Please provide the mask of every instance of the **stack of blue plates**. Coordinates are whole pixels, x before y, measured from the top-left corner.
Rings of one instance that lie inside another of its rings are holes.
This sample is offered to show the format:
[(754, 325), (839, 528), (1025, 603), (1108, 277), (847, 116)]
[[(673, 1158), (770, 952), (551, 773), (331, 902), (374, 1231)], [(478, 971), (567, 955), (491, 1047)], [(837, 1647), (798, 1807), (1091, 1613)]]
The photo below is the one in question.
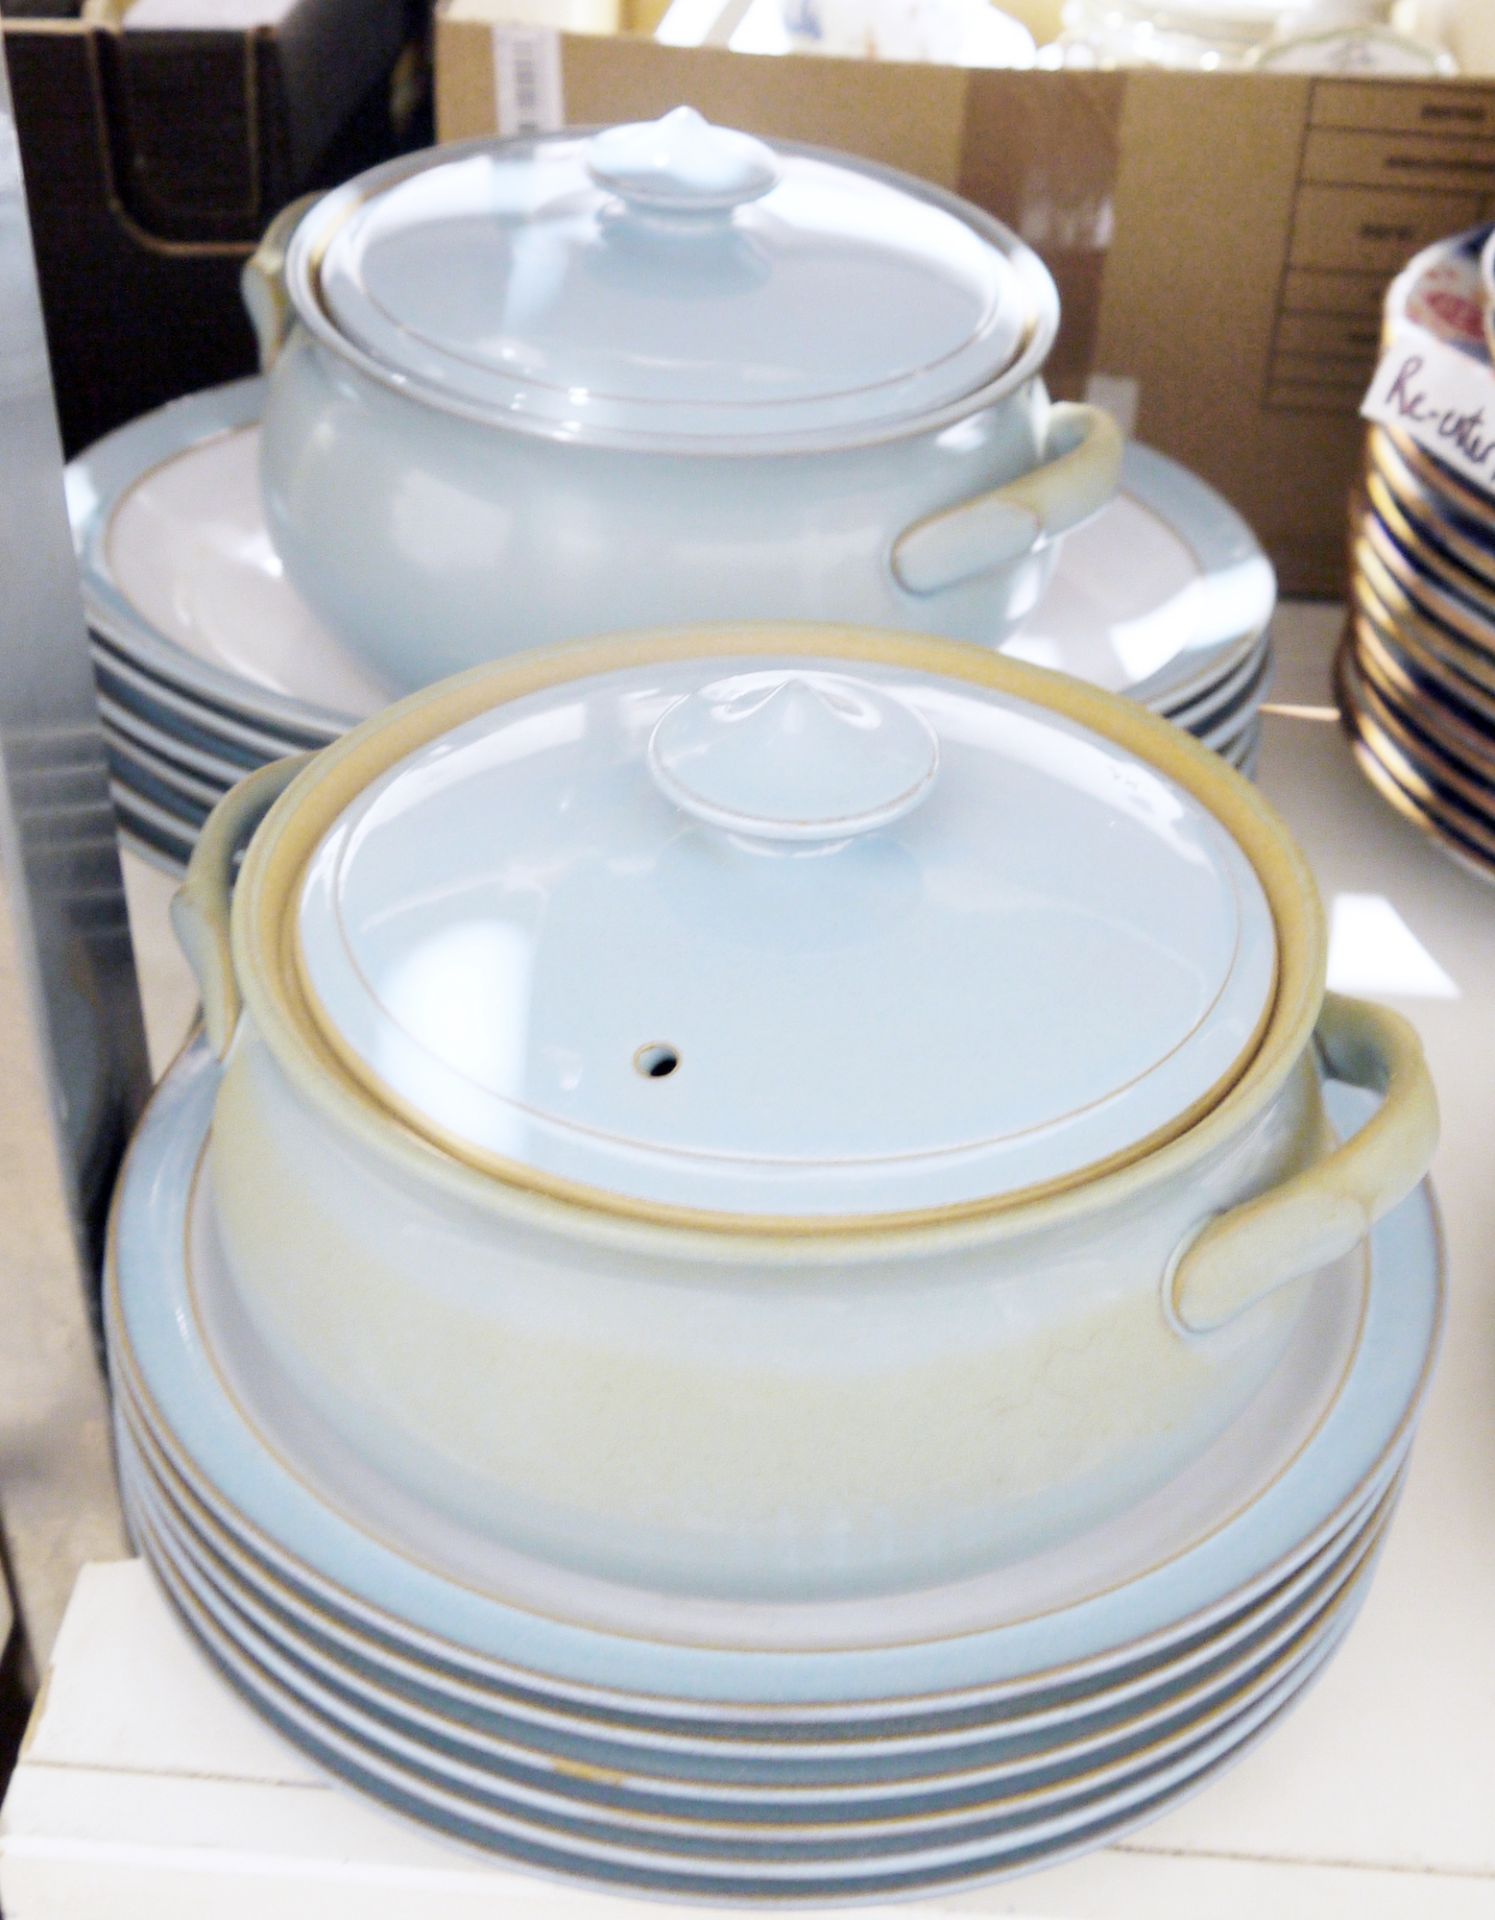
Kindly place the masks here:
[[(319, 1763), (409, 1819), (520, 1866), (638, 1892), (735, 1901), (847, 1902), (946, 1889), (1041, 1867), (1114, 1840), (1200, 1788), (1264, 1739), (1324, 1670), (1362, 1605), (1397, 1496), (1441, 1324), (1442, 1284), (1435, 1217), (1424, 1189), (1376, 1228), (1364, 1257), (1323, 1278), (1277, 1371), (1227, 1431), (1168, 1485), (1056, 1547), (947, 1586), (825, 1605), (692, 1600), (686, 1629), (670, 1594), (625, 1590), (641, 1628), (598, 1617), (587, 1583), (541, 1562), (479, 1574), (359, 1475), (340, 1474), (307, 1425), (288, 1434), (239, 1340), (199, 1172), (218, 1083), (217, 1064), (199, 1043), (169, 1073), (137, 1137), (118, 1199), (106, 1304), (122, 1483), (134, 1536), (189, 1628), (232, 1686)], [(1346, 1132), (1366, 1117), (1368, 1098), (1331, 1086), (1331, 1120)]]
[[(267, 761), (324, 745), (387, 702), (387, 689), (318, 620), (285, 579), (260, 507), (258, 459), (263, 382), (255, 378), (198, 394), (143, 417), (97, 443), (69, 466), (68, 494), (120, 824), (138, 852), (179, 871), (211, 806), (240, 776)], [(1218, 495), (1185, 470), (1144, 447), (1128, 449), (1122, 497), (1070, 538), (1046, 597), (1009, 650), (1131, 696), (1186, 728), (1248, 773), (1254, 769), (1270, 665), (1268, 626), (1275, 602), (1274, 576), (1249, 530)]]
[(286, 581), (265, 527), (259, 496), (258, 430), (264, 382), (253, 378), (189, 397), (136, 420), (97, 443), (68, 466), (67, 490), (117, 812), (126, 842), (158, 864), (180, 872), (211, 806), (243, 775), (268, 762), (328, 744), (388, 701), (384, 687), (328, 633)]
[[(1342, 714), (1363, 771), (1395, 808), (1480, 877), (1495, 880), (1495, 499), (1399, 430), (1373, 426), (1368, 435), (1363, 485), (1350, 510), (1350, 620), (1336, 670)], [(1495, 374), (1485, 329), (1478, 257), (1494, 230), (1482, 228), (1427, 249), (1399, 276), (1387, 296), (1387, 332), (1412, 322)]]

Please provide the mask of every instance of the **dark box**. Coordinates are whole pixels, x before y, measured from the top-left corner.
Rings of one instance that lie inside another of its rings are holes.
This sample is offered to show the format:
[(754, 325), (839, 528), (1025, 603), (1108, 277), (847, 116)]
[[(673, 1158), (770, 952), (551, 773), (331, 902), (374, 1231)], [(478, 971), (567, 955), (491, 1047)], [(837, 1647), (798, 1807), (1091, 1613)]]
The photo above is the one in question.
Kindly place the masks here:
[[(112, 427), (179, 394), (253, 371), (256, 347), (238, 295), (239, 272), (266, 224), (283, 205), (308, 190), (333, 183), (424, 137), (424, 23), (411, 0), (292, 0), (274, 28), (128, 30), (120, 7), (89, 5), (87, 19), (51, 17), (58, 0), (7, 0), (4, 36), (64, 441), (70, 454)], [(29, 3), (39, 16), (16, 17)]]

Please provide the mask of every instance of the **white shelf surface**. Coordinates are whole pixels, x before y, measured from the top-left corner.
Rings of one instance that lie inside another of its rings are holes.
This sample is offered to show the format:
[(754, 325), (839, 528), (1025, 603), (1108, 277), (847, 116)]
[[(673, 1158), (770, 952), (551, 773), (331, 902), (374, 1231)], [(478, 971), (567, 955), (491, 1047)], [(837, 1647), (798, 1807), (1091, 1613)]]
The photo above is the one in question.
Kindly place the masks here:
[[(1394, 816), (1360, 777), (1329, 711), (1328, 665), (1340, 618), (1331, 607), (1287, 607), (1279, 618), (1279, 673), (1260, 778), (1310, 854), (1332, 919), (1331, 984), (1389, 1000), (1421, 1027), (1442, 1098), (1445, 1133), (1436, 1171), (1452, 1277), (1449, 1330), (1405, 1498), (1366, 1611), (1319, 1687), (1262, 1747), (1188, 1804), (1120, 1846), (1038, 1876), (927, 1904), (950, 1911), (1070, 1920), (1495, 1920), (1495, 896)], [(243, 1706), (191, 1645), (137, 1561), (92, 1566), (78, 1584), (0, 1821), (0, 1903), (11, 1920), (368, 1920), (542, 1914), (602, 1920), (639, 1904), (571, 1889), (466, 1855), (405, 1825), (323, 1777)], [(164, 925), (170, 883), (136, 866), (130, 884), (155, 1058), (169, 1058), (191, 1014), (191, 986)]]

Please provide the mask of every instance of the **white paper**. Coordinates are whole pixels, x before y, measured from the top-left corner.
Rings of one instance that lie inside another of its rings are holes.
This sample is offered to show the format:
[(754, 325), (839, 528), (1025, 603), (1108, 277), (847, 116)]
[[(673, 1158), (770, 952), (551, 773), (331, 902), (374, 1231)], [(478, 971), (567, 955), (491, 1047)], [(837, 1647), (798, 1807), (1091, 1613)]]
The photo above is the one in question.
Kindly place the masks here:
[(1368, 420), (1403, 431), (1423, 449), (1490, 494), (1495, 495), (1495, 369), (1465, 351), (1447, 345), (1423, 329), (1409, 324), (1399, 331), (1383, 355), (1360, 412)]

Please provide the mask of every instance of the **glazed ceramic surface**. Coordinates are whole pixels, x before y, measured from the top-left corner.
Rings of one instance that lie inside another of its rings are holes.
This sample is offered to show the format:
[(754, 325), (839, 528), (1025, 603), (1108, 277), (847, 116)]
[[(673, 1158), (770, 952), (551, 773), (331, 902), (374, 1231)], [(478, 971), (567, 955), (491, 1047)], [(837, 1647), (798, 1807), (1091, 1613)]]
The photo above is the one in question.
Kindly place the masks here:
[[(265, 382), (258, 378), (206, 390), (135, 420), (79, 455), (68, 469), (68, 495), (93, 641), (95, 672), (111, 708), (106, 720), (136, 742), (199, 765), (198, 756), (247, 771), (281, 755), (328, 742), (385, 704), (388, 695), (313, 615), (287, 580), (269, 538), (257, 478)], [(1250, 531), (1219, 496), (1165, 456), (1134, 444), (1126, 448), (1119, 499), (1063, 541), (1051, 584), (1006, 651), (1131, 696), (1198, 734), (1214, 732), (1228, 702), (1249, 685), (1257, 704), (1265, 694), (1266, 624), (1274, 599), (1271, 571)]]
[(1055, 535), (1083, 520), (1115, 492), (1121, 438), (1095, 409), (1050, 406), (1038, 377), (1058, 320), (1055, 290), (1041, 262), (995, 221), (944, 192), (869, 164), (713, 128), (685, 108), (656, 124), (445, 149), (385, 166), (325, 198), (295, 228), (284, 277), (296, 324), (274, 358), (260, 454), (271, 535), (292, 579), (333, 630), (389, 683), (406, 689), (521, 647), (662, 621), (798, 617), (931, 631), (994, 645), (1032, 608), (1052, 566)]
[[(453, 684), (333, 749), (254, 840), (236, 898), (233, 964), (250, 1006), (237, 1031), (221, 914), (236, 798), (184, 898), (181, 928), (205, 974), (211, 1030), (231, 1049), (205, 1175), (209, 1217), (257, 1373), (308, 1404), (388, 1485), (467, 1531), (596, 1579), (707, 1599), (857, 1599), (1013, 1561), (1159, 1486), (1230, 1420), (1280, 1362), (1305, 1303), (1300, 1279), (1354, 1251), (1362, 1222), (1423, 1171), (1433, 1115), (1410, 1038), (1336, 1002), (1321, 1037), (1392, 1092), (1364, 1141), (1328, 1154), (1311, 1029), (1323, 955), (1315, 899), (1273, 819), (1205, 753), (1132, 707), (974, 651), (883, 636), (741, 630), (606, 643)], [(994, 1034), (1002, 1043), (955, 1098), (943, 1062), (984, 1060)], [(1233, 1204), (1280, 1181), (1284, 1197), (1232, 1217)], [(526, 813), (531, 842), (505, 847), (499, 823)], [(600, 936), (612, 976), (581, 977)], [(786, 1102), (776, 1060), (793, 1060), (800, 1093)], [(889, 1055), (867, 1044), (896, 1021), (903, 1044)]]
[[(386, 694), (310, 612), (286, 578), (268, 538), (257, 480), (264, 382), (258, 378), (203, 392), (134, 421), (80, 455), (68, 469), (68, 491), (107, 740), (114, 754), (119, 820), (134, 849), (174, 873), (183, 870), (207, 807), (241, 775), (281, 756), (332, 740), (385, 703)], [(1248, 630), (1271, 609), (1271, 575), (1251, 536), (1222, 500), (1164, 457), (1134, 446), (1127, 451), (1124, 496), (1063, 544), (1054, 581), (1010, 651), (1129, 693), (1173, 718), (1243, 771), (1253, 766), (1257, 710), (1269, 684), (1269, 635)]]
[[(969, 1752), (956, 1755), (951, 1773), (930, 1775), (910, 1798), (890, 1782), (828, 1801), (814, 1787), (778, 1812), (761, 1794), (740, 1802), (682, 1778), (670, 1794), (645, 1777), (634, 1787), (586, 1764), (544, 1775), (499, 1753), (463, 1722), (436, 1722), (372, 1691), (254, 1606), (207, 1556), (156, 1468), (125, 1437), (127, 1493), (138, 1544), (148, 1551), (187, 1624), (232, 1682), (292, 1740), (395, 1810), (505, 1859), (603, 1884), (726, 1899), (859, 1899), (1018, 1872), (1116, 1834), (1128, 1820), (1158, 1813), (1274, 1725), (1339, 1645), (1359, 1603), (1381, 1528), (1372, 1518), (1307, 1610), (1219, 1669), (1219, 1684), (1158, 1672), (1155, 1705), (1087, 1725), (1060, 1721), (1051, 1744), (1018, 1735), (1005, 1759), (969, 1767)], [(136, 1192), (183, 1186), (161, 1163), (154, 1124), (190, 1159), (212, 1101), (184, 1128), (184, 1107), (162, 1115), (200, 1072), (210, 1093), (212, 1068), (200, 1057), (174, 1072), (137, 1149), (129, 1181)], [(123, 1270), (130, 1227), (120, 1215), (115, 1312), (132, 1289)], [(1383, 1290), (1405, 1296), (1417, 1263), (1412, 1259)], [(1350, 1124), (1365, 1108), (1336, 1092), (1334, 1101)], [(1405, 1362), (1412, 1321), (1403, 1320), (1397, 1342)], [(115, 1357), (133, 1354), (115, 1324)], [(1384, 1414), (1388, 1378), (1373, 1383)], [(1436, 1253), (1425, 1277), (1436, 1295)], [(1353, 1372), (1371, 1361), (1363, 1343)]]
[(1219, 1518), (1222, 1453), (1229, 1447), (1234, 1465), (1227, 1481), (1237, 1502), (1313, 1432), (1352, 1361), (1361, 1301), (1352, 1272), (1318, 1289), (1280, 1364), (1200, 1463), (1175, 1472), (1159, 1492), (1127, 1499), (1115, 1520), (1105, 1512), (1019, 1564), (997, 1554), (995, 1573), (975, 1569), (933, 1591), (879, 1592), (867, 1599), (824, 1597), (814, 1603), (696, 1598), (562, 1567), (477, 1520), (394, 1485), (386, 1457), (374, 1463), (287, 1384), (285, 1369), (248, 1322), (212, 1231), (207, 1195), (200, 1188), (188, 1245), (202, 1342), (217, 1357), (226, 1387), (258, 1433), (276, 1436), (326, 1503), (346, 1514), (363, 1533), (402, 1549), (445, 1577), (547, 1613), (570, 1617), (608, 1631), (694, 1642), (772, 1645), (856, 1644), (971, 1628), (979, 1624), (1068, 1602), (1099, 1579), (1109, 1583), (1134, 1576), (1189, 1545)]
[(65, 478), (90, 627), (133, 663), (206, 704), (239, 714), (289, 747), (326, 741), (387, 702), (389, 691), (327, 631), (288, 582), (266, 527), (259, 486), (259, 427), (265, 383), (254, 377), (195, 394), (118, 428), (69, 464)]
[(1495, 580), (1495, 522), (1489, 514), (1483, 520), (1472, 512), (1464, 491), (1455, 491), (1426, 457), (1417, 465), (1409, 455), (1409, 443), (1380, 428), (1367, 434), (1367, 478), (1376, 475), (1403, 511), (1432, 538), (1444, 545), (1466, 566)]
[(1035, 610), (1004, 645), (1011, 657), (1067, 672), (1179, 719), (1176, 709), (1199, 697), (1258, 645), (1275, 607), (1275, 575), (1249, 527), (1221, 496), (1181, 465), (1133, 441), (1125, 448), (1119, 496), (1090, 522), (1066, 537), (1056, 575)]
[[(742, 1714), (740, 1702), (761, 1699), (771, 1719), (788, 1717), (795, 1701), (815, 1701), (814, 1716), (831, 1730), (854, 1705), (959, 1685), (968, 1699), (1016, 1697), (1068, 1677), (1123, 1668), (1159, 1636), (1178, 1647), (1282, 1580), (1381, 1486), (1400, 1459), (1423, 1386), (1439, 1317), (1440, 1279), (1433, 1221), (1424, 1201), (1409, 1202), (1376, 1231), (1365, 1317), (1352, 1365), (1309, 1441), (1253, 1487), (1242, 1509), (1202, 1530), (1189, 1550), (1113, 1589), (982, 1632), (844, 1652), (746, 1654), (587, 1632), (441, 1579), (359, 1532), (301, 1481), (246, 1423), (204, 1348), (179, 1251), (191, 1173), (212, 1108), (215, 1069), (201, 1050), (177, 1068), (153, 1109), (136, 1149), (117, 1221), (115, 1353), (143, 1383), (126, 1394), (150, 1407), (192, 1458), (264, 1542), (283, 1542), (314, 1582), (333, 1574), (335, 1593), (435, 1667), (540, 1687), (557, 1701), (572, 1697), (644, 1711), (649, 1702), (683, 1716), (697, 1700), (712, 1720)], [(1346, 1121), (1365, 1113), (1365, 1101), (1335, 1091), (1331, 1097)], [(1232, 1454), (1222, 1449), (1218, 1463), (1228, 1479)]]
[(1029, 1795), (931, 1846), (901, 1835), (889, 1842), (858, 1841), (848, 1857), (821, 1842), (800, 1850), (768, 1828), (757, 1847), (684, 1837), (672, 1846), (657, 1822), (618, 1828), (591, 1817), (537, 1817), (533, 1801), (516, 1810), (484, 1788), (492, 1784), (482, 1770), (445, 1766), (379, 1721), (345, 1704), (243, 1628), (172, 1552), (144, 1502), (132, 1501), (134, 1531), (188, 1627), (234, 1686), (282, 1732), (341, 1777), (406, 1816), (470, 1845), (542, 1871), (599, 1883), (704, 1898), (848, 1901), (1017, 1873), (1115, 1836), (1130, 1819), (1145, 1820), (1179, 1799), (1272, 1726), (1308, 1685), (1341, 1640), (1349, 1621), (1336, 1625), (1245, 1706), (1206, 1716), (1180, 1756), (1149, 1754), (1135, 1766), (1096, 1770), (1069, 1788), (1048, 1790), (1036, 1806)]
[(331, 1686), (252, 1625), (170, 1540), (169, 1523), (147, 1488), (128, 1483), (136, 1523), (180, 1605), (217, 1626), (220, 1645), (252, 1668), (273, 1674), (326, 1724), (340, 1728), (354, 1748), (408, 1766), (436, 1788), (467, 1798), (493, 1820), (496, 1830), (539, 1839), (559, 1832), (610, 1849), (643, 1849), (690, 1872), (757, 1865), (768, 1878), (817, 1875), (837, 1866), (853, 1879), (872, 1863), (941, 1864), (966, 1855), (973, 1843), (1065, 1818), (1100, 1794), (1126, 1794), (1142, 1782), (1153, 1783), (1221, 1734), (1284, 1701), (1338, 1642), (1363, 1596), (1363, 1583), (1355, 1580), (1312, 1627), (1220, 1701), (1180, 1701), (1171, 1725), (1139, 1730), (1114, 1753), (1040, 1754), (1008, 1778), (969, 1794), (936, 1792), (916, 1801), (895, 1801), (836, 1819), (798, 1818), (758, 1803), (709, 1806), (625, 1789), (584, 1801), (552, 1786), (505, 1776), (489, 1757), (444, 1736), (439, 1742)]
[(190, 860), (194, 834), (179, 821), (171, 819), (118, 781), (111, 781), (111, 797), (122, 842), (148, 865), (170, 876), (180, 878)]
[[(556, 1182), (693, 1212), (803, 1218), (906, 1214), (1032, 1189), (1133, 1149), (1236, 1078), (1264, 1023), (1276, 985), (1275, 931), (1250, 860), (1206, 807), (1119, 748), (1042, 707), (896, 669), (856, 677), (818, 662), (651, 663), (533, 693), (436, 737), (351, 802), (307, 861), (294, 935), (307, 994), (332, 1045), (431, 1137)], [(898, 1027), (899, 1044), (868, 1059), (868, 1033)], [(594, 941), (612, 956), (605, 982), (586, 977)], [(961, 1076), (929, 1069), (964, 1052)], [(515, 875), (548, 875), (514, 898)], [(768, 1062), (793, 1072), (793, 1099)]]
[(1123, 1661), (1097, 1678), (963, 1711), (836, 1725), (760, 1723), (752, 1728), (588, 1711), (538, 1692), (462, 1678), (417, 1645), (378, 1639), (285, 1578), (246, 1535), (229, 1527), (179, 1472), (137, 1394), (129, 1359), (117, 1354), (117, 1437), (125, 1472), (145, 1485), (175, 1546), (232, 1607), (334, 1688), (425, 1731), (482, 1754), (500, 1770), (586, 1798), (618, 1787), (714, 1804), (758, 1805), (828, 1817), (922, 1793), (977, 1790), (1018, 1773), (1041, 1753), (1096, 1753), (1224, 1696), (1312, 1630), (1377, 1548), (1397, 1499), (1401, 1474), (1267, 1596), (1146, 1661)]
[(1463, 619), (1481, 623), (1489, 630), (1489, 655), (1495, 660), (1495, 579), (1487, 579), (1454, 553), (1449, 544), (1404, 510), (1374, 469), (1365, 476), (1367, 512), (1377, 521), (1376, 539), (1389, 538), (1386, 554), (1394, 572), (1416, 589), (1425, 583), (1451, 599), (1446, 603), (1458, 608)]
[[(1351, 618), (1336, 665), (1336, 689), (1356, 759), (1382, 797), (1463, 866), (1488, 881), (1495, 872), (1495, 521), (1489, 496), (1403, 435), (1377, 428), (1368, 435), (1363, 489), (1350, 501)], [(1437, 244), (1416, 257), (1387, 291), (1387, 332), (1413, 324), (1490, 369), (1488, 279), (1493, 231), (1486, 225)]]
[(1444, 706), (1401, 694), (1377, 676), (1373, 662), (1353, 633), (1347, 636), (1337, 663), (1336, 680), (1343, 716), (1362, 767), (1393, 806), (1483, 879), (1495, 878), (1495, 761), (1491, 754), (1492, 735), (1479, 733)]

